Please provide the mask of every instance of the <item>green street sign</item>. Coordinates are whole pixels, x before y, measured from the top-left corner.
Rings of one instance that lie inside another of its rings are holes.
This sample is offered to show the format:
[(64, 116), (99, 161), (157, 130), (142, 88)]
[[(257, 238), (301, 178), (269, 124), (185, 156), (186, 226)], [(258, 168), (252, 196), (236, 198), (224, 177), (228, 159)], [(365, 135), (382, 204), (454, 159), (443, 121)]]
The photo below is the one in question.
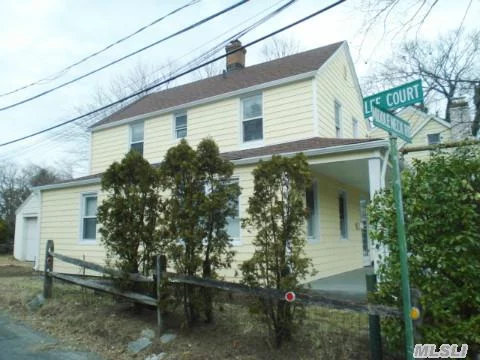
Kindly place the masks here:
[(394, 134), (405, 141), (411, 144), (411, 129), (410, 124), (406, 121), (397, 116), (390, 113), (374, 104), (372, 110), (373, 124), (378, 127), (390, 133)]
[(366, 118), (372, 115), (373, 107), (375, 104), (383, 109), (390, 110), (410, 105), (416, 103), (423, 102), (423, 92), (421, 80), (417, 80), (370, 96), (363, 98), (364, 106), (364, 115)]

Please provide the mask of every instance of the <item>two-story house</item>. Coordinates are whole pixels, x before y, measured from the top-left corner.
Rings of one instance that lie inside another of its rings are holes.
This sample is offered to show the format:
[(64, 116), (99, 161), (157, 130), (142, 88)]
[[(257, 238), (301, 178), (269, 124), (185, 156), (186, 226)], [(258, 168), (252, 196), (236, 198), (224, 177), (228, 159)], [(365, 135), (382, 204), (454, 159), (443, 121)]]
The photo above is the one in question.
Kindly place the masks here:
[[(312, 258), (320, 278), (359, 268), (372, 262), (372, 256), (367, 236), (365, 207), (371, 195), (384, 185), (386, 166), (385, 156), (388, 145), (387, 140), (367, 139), (367, 126), (363, 116), (361, 92), (347, 43), (341, 42), (252, 66), (245, 66), (246, 51), (238, 40), (227, 45), (226, 69), (223, 74), (150, 94), (99, 122), (91, 128), (91, 152), (90, 175), (70, 181), (40, 187), (39, 248), (39, 270), (43, 268), (45, 243), (49, 238), (55, 241), (55, 250), (60, 253), (102, 264), (105, 258), (96, 220), (96, 209), (104, 196), (100, 190), (101, 175), (113, 161), (118, 161), (132, 148), (138, 150), (152, 164), (161, 162), (167, 150), (184, 137), (194, 148), (204, 137), (212, 137), (218, 144), (223, 155), (235, 164), (235, 179), (239, 182), (242, 192), (239, 198), (238, 216), (231, 219), (228, 228), (237, 254), (235, 260), (237, 264), (250, 257), (253, 250), (251, 243), (253, 235), (241, 228), (239, 219), (243, 217), (253, 190), (252, 171), (260, 160), (269, 158), (274, 154), (289, 156), (302, 151), (307, 157), (314, 176), (313, 186), (306, 194), (306, 203), (312, 214), (305, 225), (305, 235), (308, 239), (307, 254)], [(56, 271), (78, 273), (78, 269), (56, 260)], [(229, 53), (234, 49), (241, 49), (234, 53)]]

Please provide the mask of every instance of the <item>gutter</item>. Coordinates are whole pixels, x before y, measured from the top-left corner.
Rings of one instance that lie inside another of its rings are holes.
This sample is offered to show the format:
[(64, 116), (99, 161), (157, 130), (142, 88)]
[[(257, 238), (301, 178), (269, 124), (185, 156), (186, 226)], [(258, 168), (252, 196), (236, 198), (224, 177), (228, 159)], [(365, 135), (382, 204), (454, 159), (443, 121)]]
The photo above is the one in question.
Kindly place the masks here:
[(41, 191), (55, 189), (59, 189), (73, 187), (88, 185), (100, 184), (101, 180), (101, 177), (97, 177), (95, 178), (83, 179), (77, 180), (73, 180), (69, 182), (54, 184), (45, 185), (36, 187), (35, 187), (31, 190), (37, 191)]
[(180, 110), (217, 101), (251, 92), (260, 90), (280, 85), (307, 79), (312, 78), (316, 75), (318, 68), (316, 70), (284, 78), (279, 79), (265, 83), (252, 86), (221, 94), (182, 104), (168, 108), (134, 116), (129, 118), (119, 120), (97, 126), (90, 127), (88, 131), (92, 132), (123, 125), (136, 121), (145, 120), (149, 118), (156, 117), (161, 115), (171, 113)]
[[(347, 152), (369, 150), (379, 148), (388, 148), (389, 144), (388, 140), (378, 140), (369, 142), (353, 144), (342, 145), (310, 150), (274, 154), (288, 157), (292, 157), (301, 152), (307, 157), (311, 157), (324, 155), (328, 155), (334, 153), (342, 153)], [(271, 159), (272, 155), (265, 155), (235, 160), (231, 160), (234, 165), (245, 165), (257, 163), (261, 160), (267, 160)]]

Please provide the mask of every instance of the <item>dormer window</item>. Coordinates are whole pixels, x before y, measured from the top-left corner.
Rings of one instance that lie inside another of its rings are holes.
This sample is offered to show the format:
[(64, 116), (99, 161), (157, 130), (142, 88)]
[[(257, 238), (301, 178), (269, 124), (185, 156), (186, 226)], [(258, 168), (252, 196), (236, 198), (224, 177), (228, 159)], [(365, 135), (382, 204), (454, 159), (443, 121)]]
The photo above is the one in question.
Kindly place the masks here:
[(432, 134), (427, 134), (427, 137), (428, 145), (432, 145), (439, 144), (441, 143), (440, 134), (438, 133), (434, 133)]
[(180, 113), (175, 115), (174, 120), (174, 124), (175, 128), (174, 135), (175, 139), (181, 139), (186, 137), (187, 135), (187, 114), (185, 113)]
[(138, 151), (142, 156), (143, 154), (144, 142), (144, 123), (142, 122), (143, 123), (138, 123), (130, 125), (130, 150), (134, 150)]
[(262, 95), (257, 95), (249, 97), (242, 99), (242, 134), (243, 142), (255, 141), (256, 140), (263, 140), (263, 118), (262, 99)]

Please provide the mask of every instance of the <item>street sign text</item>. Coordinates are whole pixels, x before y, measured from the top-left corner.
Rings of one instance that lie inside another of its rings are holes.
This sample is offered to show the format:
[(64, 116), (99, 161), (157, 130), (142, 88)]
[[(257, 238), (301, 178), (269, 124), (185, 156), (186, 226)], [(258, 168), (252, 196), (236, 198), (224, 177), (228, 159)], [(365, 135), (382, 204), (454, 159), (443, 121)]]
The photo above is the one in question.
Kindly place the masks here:
[(378, 127), (390, 133), (394, 134), (405, 141), (409, 143), (411, 142), (410, 128), (410, 124), (406, 121), (401, 118), (381, 109), (377, 106), (373, 104), (372, 114), (373, 120), (373, 124)]
[(416, 103), (423, 102), (423, 92), (421, 80), (417, 80), (370, 96), (363, 99), (364, 105), (364, 116), (367, 117), (372, 116), (373, 106), (376, 105), (383, 109), (390, 110), (410, 105)]

